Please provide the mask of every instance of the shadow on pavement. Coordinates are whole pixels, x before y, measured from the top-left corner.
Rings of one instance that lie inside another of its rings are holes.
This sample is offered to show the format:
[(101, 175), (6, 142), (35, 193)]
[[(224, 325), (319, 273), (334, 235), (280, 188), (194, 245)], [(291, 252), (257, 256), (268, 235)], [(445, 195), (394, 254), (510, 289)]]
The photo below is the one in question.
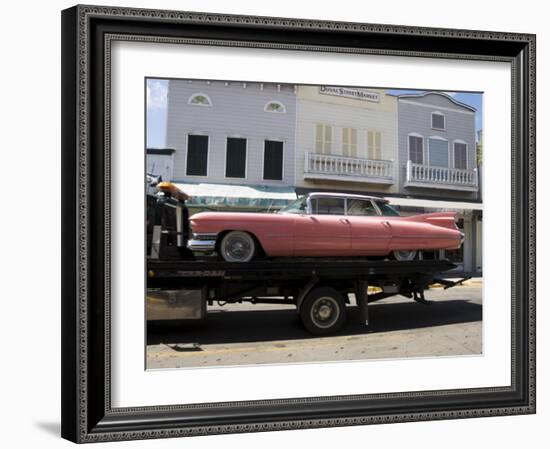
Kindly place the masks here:
[[(209, 313), (207, 319), (202, 321), (170, 322), (165, 325), (148, 325), (147, 345), (154, 345), (163, 343), (168, 345), (193, 343), (201, 345), (214, 344), (257, 342), (279, 340), (290, 340), (320, 338), (308, 333), (303, 327), (294, 308), (283, 310), (266, 310), (224, 311)], [(358, 308), (353, 306), (347, 308), (347, 321), (345, 327), (336, 335), (347, 336), (431, 327), (462, 323), (482, 321), (482, 306), (466, 300), (447, 300), (449, 301), (434, 302), (427, 305), (410, 302), (371, 304), (369, 308), (369, 318), (370, 324), (368, 328), (359, 323)]]

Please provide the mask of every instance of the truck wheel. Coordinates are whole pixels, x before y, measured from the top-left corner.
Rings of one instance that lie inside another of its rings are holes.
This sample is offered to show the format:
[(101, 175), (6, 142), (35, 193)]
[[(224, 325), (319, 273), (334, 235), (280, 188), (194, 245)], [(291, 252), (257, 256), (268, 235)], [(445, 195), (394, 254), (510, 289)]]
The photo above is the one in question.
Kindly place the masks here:
[(219, 254), (226, 262), (248, 262), (256, 255), (256, 245), (253, 237), (249, 233), (242, 231), (231, 231), (222, 238), (219, 247)]
[(317, 335), (326, 335), (337, 332), (343, 326), (346, 316), (346, 308), (344, 298), (337, 290), (327, 287), (321, 287), (311, 291), (306, 297), (301, 305), (300, 312), (300, 317), (305, 328), (311, 333)]

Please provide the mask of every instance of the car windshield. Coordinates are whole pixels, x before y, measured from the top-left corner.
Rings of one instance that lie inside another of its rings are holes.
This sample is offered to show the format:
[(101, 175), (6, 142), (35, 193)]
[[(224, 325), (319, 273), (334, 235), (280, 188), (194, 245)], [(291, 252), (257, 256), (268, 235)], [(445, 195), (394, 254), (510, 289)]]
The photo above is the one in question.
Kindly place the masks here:
[(382, 217), (383, 216), (400, 216), (399, 212), (391, 206), (386, 202), (380, 201), (376, 201), (376, 203), (381, 212)]
[(301, 197), (303, 198), (299, 198), (288, 205), (284, 207), (279, 210), (279, 213), (289, 213), (298, 214), (305, 213), (306, 211), (306, 197)]

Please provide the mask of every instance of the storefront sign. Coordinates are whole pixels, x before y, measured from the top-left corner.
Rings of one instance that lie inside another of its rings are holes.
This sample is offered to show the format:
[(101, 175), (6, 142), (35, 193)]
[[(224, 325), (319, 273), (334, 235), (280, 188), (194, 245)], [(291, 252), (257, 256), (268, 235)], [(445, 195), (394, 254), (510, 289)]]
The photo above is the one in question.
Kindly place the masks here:
[(340, 87), (320, 86), (319, 91), (320, 94), (336, 96), (343, 97), (372, 102), (380, 103), (380, 94), (378, 93), (355, 88)]

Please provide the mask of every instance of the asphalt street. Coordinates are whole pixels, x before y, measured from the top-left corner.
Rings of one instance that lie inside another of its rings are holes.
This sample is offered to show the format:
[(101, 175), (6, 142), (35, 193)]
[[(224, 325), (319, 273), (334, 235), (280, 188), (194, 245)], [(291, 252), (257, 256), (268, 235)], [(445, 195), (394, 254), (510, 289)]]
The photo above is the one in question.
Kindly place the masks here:
[(179, 368), (260, 364), (271, 364), (395, 358), (473, 355), (482, 353), (482, 283), (470, 281), (467, 285), (447, 289), (435, 288), (426, 292), (427, 305), (399, 296), (385, 299), (369, 306), (369, 327), (359, 323), (358, 310), (351, 297), (352, 304), (347, 307), (347, 321), (344, 327), (336, 336), (313, 337), (303, 328), (294, 306), (238, 304), (211, 308), (206, 319), (199, 322), (175, 322), (168, 325), (148, 327), (146, 357), (148, 369)]

